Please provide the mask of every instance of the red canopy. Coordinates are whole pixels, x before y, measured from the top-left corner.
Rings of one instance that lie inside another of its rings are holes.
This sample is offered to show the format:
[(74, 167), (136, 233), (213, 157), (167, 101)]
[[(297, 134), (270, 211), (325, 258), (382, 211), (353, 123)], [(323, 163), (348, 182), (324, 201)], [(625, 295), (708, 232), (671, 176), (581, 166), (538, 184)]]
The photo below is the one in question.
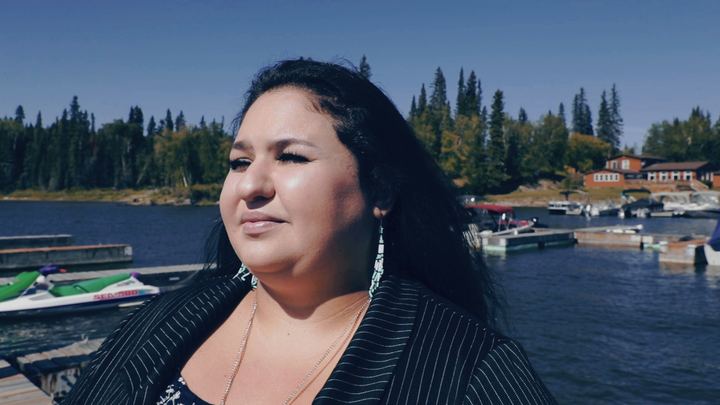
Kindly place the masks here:
[(507, 214), (514, 213), (514, 211), (512, 207), (503, 206), (490, 204), (479, 204), (477, 205), (472, 205), (465, 207), (467, 208), (471, 208), (484, 209), (484, 210)]

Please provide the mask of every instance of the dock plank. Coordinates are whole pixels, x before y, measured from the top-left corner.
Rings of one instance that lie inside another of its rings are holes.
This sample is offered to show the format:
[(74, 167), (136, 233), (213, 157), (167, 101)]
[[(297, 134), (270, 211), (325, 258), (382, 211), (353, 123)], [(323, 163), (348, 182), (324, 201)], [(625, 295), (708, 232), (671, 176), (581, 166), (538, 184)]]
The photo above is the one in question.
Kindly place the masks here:
[[(91, 271), (73, 272), (53, 274), (48, 277), (50, 281), (55, 282), (61, 281), (66, 282), (79, 281), (109, 276), (124, 273), (136, 272), (144, 275), (183, 272), (200, 271), (204, 265), (200, 264), (188, 264), (186, 265), (163, 266), (157, 267), (133, 268), (118, 269), (95, 271)], [(12, 281), (14, 277), (2, 277), (0, 280), (0, 285), (4, 285)]]

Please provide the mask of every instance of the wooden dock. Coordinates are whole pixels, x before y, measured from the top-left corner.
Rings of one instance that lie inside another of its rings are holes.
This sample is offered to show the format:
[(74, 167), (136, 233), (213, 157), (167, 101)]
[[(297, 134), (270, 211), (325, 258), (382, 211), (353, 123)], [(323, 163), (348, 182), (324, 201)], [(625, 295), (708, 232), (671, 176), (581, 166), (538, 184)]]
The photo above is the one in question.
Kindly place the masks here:
[(659, 257), (659, 262), (664, 263), (684, 264), (693, 265), (700, 265), (708, 263), (705, 256), (704, 246), (708, 239), (697, 239), (687, 241), (666, 243), (661, 245)]
[[(142, 275), (149, 275), (171, 273), (193, 272), (201, 270), (204, 266), (201, 264), (190, 264), (186, 265), (180, 265), (156, 267), (134, 268), (117, 269), (96, 271), (84, 271), (61, 273), (51, 274), (47, 278), (54, 283), (63, 282), (72, 282), (109, 276), (124, 273), (129, 273), (136, 272)], [(4, 285), (11, 281), (14, 277), (0, 277), (0, 285)]]
[(43, 247), (0, 250), (0, 269), (7, 270), (41, 267), (50, 263), (62, 266), (130, 262), (132, 261), (132, 246), (123, 244), (110, 245), (75, 246)]
[(79, 377), (81, 370), (88, 365), (94, 353), (100, 346), (105, 339), (96, 339), (77, 342), (67, 346), (55, 349), (15, 356), (4, 360), (0, 360), (0, 403), (9, 405), (52, 404), (54, 398), (61, 398), (67, 394)]
[(568, 245), (575, 243), (574, 232), (571, 230), (561, 230), (535, 229), (535, 232), (533, 232), (486, 237), (480, 234), (475, 235), (474, 239), (476, 248), (482, 247), (485, 252), (491, 254), (504, 253), (512, 251), (517, 251), (529, 249), (537, 249), (554, 246)]
[(7, 361), (0, 359), (0, 404), (11, 405), (29, 405), (54, 404), (53, 399), (29, 380), (26, 376), (10, 365)]

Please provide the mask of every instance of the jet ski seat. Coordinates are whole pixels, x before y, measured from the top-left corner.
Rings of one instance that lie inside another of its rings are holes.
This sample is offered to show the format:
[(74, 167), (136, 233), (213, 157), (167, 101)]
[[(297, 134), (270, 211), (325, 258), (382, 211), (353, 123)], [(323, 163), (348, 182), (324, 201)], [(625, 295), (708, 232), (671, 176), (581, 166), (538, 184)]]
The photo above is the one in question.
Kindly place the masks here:
[(65, 296), (69, 296), (88, 293), (97, 292), (112, 284), (125, 280), (130, 278), (130, 274), (124, 273), (95, 279), (88, 280), (65, 286), (54, 286), (50, 291), (51, 294), (57, 297)]

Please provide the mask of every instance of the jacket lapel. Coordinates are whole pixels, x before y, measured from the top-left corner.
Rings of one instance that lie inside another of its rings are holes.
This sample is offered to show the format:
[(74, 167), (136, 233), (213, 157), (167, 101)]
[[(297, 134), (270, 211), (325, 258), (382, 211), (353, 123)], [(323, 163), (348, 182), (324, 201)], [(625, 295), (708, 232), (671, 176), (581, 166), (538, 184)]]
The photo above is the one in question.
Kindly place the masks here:
[[(131, 403), (154, 403), (159, 392), (169, 383), (168, 379), (174, 377), (176, 369), (186, 360), (188, 353), (192, 353), (199, 344), (223, 322), (250, 289), (237, 277), (217, 279), (210, 285), (203, 283), (185, 290), (182, 294), (165, 301), (161, 308), (153, 308), (153, 317), (159, 321), (139, 338), (144, 342), (122, 368), (122, 374), (129, 392), (136, 392), (136, 399)], [(156, 318), (159, 311), (162, 315)]]
[(387, 390), (396, 367), (411, 334), (418, 306), (418, 287), (414, 284), (394, 277), (390, 277), (381, 283), (355, 335), (323, 388), (313, 402), (314, 405), (340, 404), (378, 404)]

